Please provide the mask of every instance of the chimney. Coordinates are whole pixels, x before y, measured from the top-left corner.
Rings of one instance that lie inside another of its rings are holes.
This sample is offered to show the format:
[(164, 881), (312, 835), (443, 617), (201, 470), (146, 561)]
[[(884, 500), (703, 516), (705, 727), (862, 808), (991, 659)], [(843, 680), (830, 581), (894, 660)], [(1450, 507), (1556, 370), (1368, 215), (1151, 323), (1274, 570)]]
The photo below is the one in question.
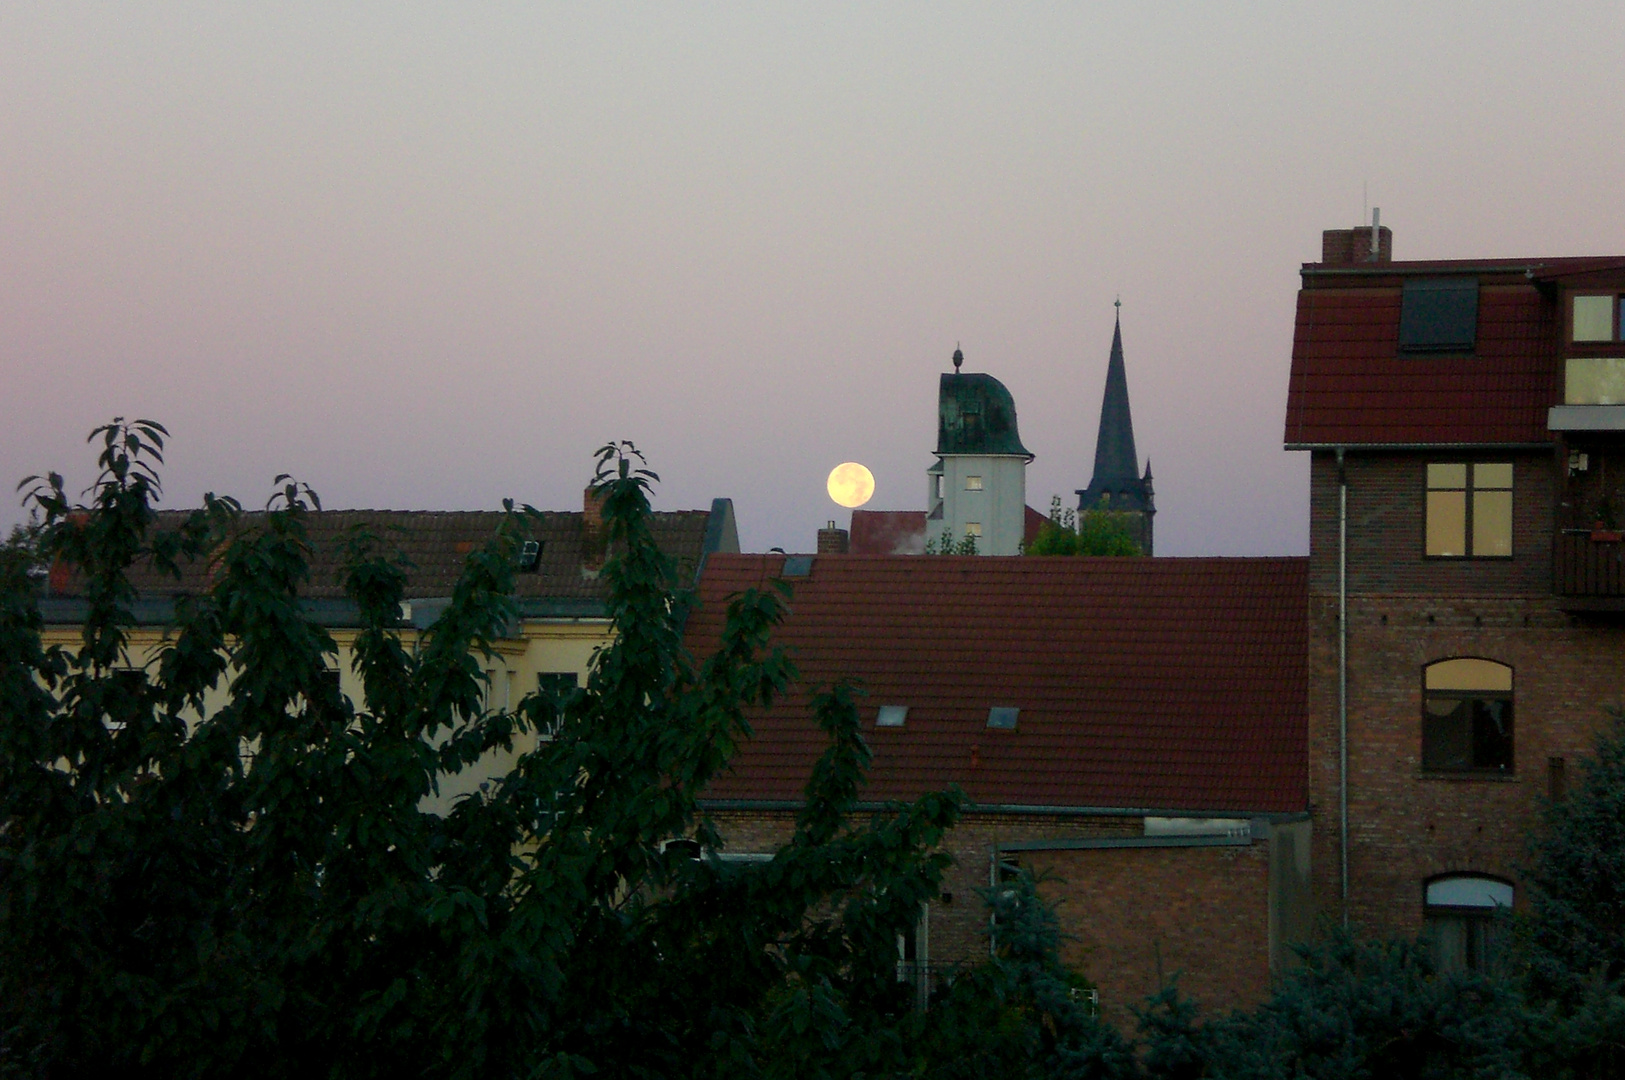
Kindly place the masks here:
[(590, 484), (584, 492), (582, 523), (582, 572), (585, 577), (596, 577), (604, 562), (607, 548), (607, 538), (603, 517), (603, 509), (607, 488), (597, 492)]
[[(1323, 234), (1322, 265), (1354, 265), (1364, 263), (1376, 263), (1385, 264), (1392, 261), (1392, 230), (1377, 223), (1379, 211), (1373, 211), (1373, 225), (1340, 230), (1325, 230)], [(1377, 242), (1375, 254), (1372, 247), (1374, 237)]]
[(848, 530), (838, 528), (835, 521), (830, 520), (825, 528), (819, 530), (817, 537), (817, 554), (848, 554), (850, 547), (850, 539)]

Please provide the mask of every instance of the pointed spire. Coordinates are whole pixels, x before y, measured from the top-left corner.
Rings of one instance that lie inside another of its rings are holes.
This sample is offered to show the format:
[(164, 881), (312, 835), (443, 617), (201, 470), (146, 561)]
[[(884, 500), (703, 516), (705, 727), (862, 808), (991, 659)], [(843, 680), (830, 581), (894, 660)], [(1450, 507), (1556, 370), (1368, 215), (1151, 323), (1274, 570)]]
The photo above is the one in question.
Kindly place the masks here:
[(1121, 336), (1120, 318), (1121, 298), (1114, 303), (1117, 310), (1097, 441), (1091, 490), (1120, 489), (1125, 481), (1131, 485), (1140, 478), (1132, 425)]

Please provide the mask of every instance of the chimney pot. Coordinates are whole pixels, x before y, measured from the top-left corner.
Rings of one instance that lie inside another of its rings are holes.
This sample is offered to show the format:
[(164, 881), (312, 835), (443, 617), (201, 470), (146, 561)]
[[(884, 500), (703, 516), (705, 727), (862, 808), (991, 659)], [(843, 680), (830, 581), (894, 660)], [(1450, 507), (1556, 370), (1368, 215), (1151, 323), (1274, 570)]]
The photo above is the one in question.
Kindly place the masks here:
[(590, 485), (584, 490), (582, 526), (582, 561), (584, 573), (595, 574), (602, 567), (607, 549), (607, 535), (603, 519), (603, 508), (608, 488), (596, 490)]
[(828, 526), (819, 530), (817, 537), (817, 554), (848, 554), (850, 549), (850, 538), (848, 530), (837, 528), (835, 521), (829, 521)]
[[(1323, 242), (1321, 264), (1326, 265), (1352, 265), (1362, 263), (1388, 263), (1392, 261), (1392, 232), (1387, 226), (1373, 225), (1348, 229), (1323, 231)], [(1373, 255), (1372, 246), (1373, 234), (1377, 239), (1377, 250)]]

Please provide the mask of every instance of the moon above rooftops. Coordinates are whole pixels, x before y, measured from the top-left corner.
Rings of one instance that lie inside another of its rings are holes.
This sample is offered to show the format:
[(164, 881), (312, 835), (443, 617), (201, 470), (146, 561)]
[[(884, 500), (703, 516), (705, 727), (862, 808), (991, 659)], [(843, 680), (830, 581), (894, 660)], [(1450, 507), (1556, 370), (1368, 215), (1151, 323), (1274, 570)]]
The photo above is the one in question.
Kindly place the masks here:
[(835, 467), (828, 476), (827, 489), (832, 500), (840, 506), (852, 508), (860, 507), (872, 497), (875, 485), (872, 473), (864, 465), (854, 462), (845, 462)]

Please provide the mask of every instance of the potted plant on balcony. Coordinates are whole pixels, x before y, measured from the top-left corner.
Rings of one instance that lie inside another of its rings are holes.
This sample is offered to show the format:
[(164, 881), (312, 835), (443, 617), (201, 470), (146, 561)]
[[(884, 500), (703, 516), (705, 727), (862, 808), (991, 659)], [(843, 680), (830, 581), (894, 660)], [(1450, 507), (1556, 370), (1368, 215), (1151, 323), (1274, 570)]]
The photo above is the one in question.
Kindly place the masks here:
[(1598, 500), (1590, 535), (1592, 542), (1621, 542), (1622, 536), (1618, 528), (1613, 499), (1605, 498)]

